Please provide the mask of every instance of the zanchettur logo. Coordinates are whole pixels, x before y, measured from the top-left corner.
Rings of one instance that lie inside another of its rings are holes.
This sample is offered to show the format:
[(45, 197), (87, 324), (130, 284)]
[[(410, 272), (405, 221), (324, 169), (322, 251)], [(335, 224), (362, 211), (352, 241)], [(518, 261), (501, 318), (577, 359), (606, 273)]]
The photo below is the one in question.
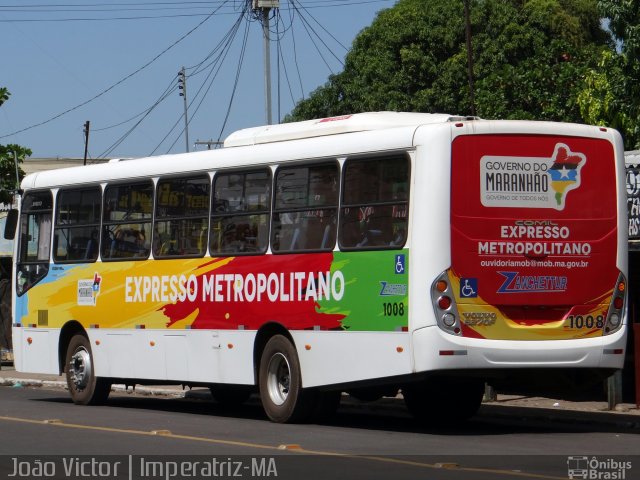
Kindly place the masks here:
[(567, 460), (568, 474), (569, 479), (600, 480), (625, 480), (627, 471), (632, 469), (632, 462), (609, 458), (604, 459), (595, 457), (581, 456), (569, 456)]
[(563, 210), (568, 192), (578, 188), (581, 183), (581, 170), (587, 160), (585, 154), (571, 151), (570, 147), (563, 143), (556, 143), (552, 157), (535, 157), (495, 156), (485, 155), (480, 160), (480, 185), (481, 201), (484, 206), (491, 207), (524, 208), (552, 208), (558, 210)]
[(498, 293), (525, 293), (538, 292), (542, 293), (547, 292), (564, 292), (567, 288), (568, 280), (566, 276), (544, 275), (532, 276), (534, 275), (522, 275), (518, 272), (502, 271), (496, 272), (505, 278), (502, 285), (498, 288)]

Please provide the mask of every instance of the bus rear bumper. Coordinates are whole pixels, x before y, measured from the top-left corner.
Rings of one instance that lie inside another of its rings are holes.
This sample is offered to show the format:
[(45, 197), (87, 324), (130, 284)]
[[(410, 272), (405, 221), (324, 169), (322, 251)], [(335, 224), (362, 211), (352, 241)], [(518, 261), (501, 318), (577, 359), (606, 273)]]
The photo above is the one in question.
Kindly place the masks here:
[(493, 340), (459, 337), (448, 334), (434, 326), (416, 330), (413, 334), (413, 345), (415, 373), (437, 370), (466, 369), (476, 370), (532, 368), (539, 369), (571, 368), (582, 369), (617, 369), (622, 368), (626, 351), (626, 327), (610, 335), (596, 338), (563, 340), (535, 341), (515, 341)]

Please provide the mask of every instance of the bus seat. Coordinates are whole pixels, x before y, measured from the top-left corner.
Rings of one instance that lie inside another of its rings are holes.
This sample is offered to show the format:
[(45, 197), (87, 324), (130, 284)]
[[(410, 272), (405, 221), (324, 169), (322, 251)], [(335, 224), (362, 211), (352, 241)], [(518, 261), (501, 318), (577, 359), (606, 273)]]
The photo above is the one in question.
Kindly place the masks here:
[(97, 251), (97, 246), (98, 248), (97, 242), (94, 238), (90, 238), (87, 242), (85, 250), (85, 254), (84, 258), (87, 259), (93, 259), (97, 257), (96, 253)]
[(294, 231), (291, 241), (289, 250), (294, 250), (299, 249), (299, 247), (298, 242), (300, 233), (300, 229), (298, 226)]
[(331, 225), (326, 225), (324, 229), (321, 245), (320, 248), (323, 249), (327, 247), (328, 242), (331, 229)]

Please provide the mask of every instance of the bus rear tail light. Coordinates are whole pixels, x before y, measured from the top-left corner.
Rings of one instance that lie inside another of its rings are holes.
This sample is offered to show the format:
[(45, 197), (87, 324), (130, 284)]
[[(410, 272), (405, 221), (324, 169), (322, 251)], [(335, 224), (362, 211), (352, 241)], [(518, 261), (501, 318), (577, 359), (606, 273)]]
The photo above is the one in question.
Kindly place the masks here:
[(607, 315), (607, 319), (604, 328), (603, 334), (606, 335), (613, 333), (619, 329), (623, 323), (623, 321), (625, 314), (627, 291), (626, 279), (622, 273), (618, 277), (617, 285), (613, 292), (613, 294)]
[(431, 298), (438, 325), (444, 331), (453, 335), (461, 335), (461, 330), (459, 316), (454, 298), (454, 294), (452, 286), (448, 276), (447, 272), (443, 272), (433, 283), (431, 289)]
[(452, 302), (450, 298), (446, 296), (442, 296), (438, 298), (438, 307), (442, 310), (446, 310), (450, 307)]

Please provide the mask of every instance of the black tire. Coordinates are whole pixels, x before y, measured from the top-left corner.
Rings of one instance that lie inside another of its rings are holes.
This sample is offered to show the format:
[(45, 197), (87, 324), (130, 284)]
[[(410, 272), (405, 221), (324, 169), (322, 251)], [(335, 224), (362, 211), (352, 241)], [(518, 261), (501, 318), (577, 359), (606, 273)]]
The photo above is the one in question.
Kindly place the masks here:
[(212, 396), (214, 400), (226, 407), (232, 407), (241, 405), (247, 401), (253, 392), (254, 388), (253, 386), (241, 385), (236, 385), (216, 384), (209, 387)]
[(301, 372), (297, 352), (292, 343), (285, 337), (281, 335), (275, 335), (267, 343), (262, 354), (259, 369), (259, 385), (261, 401), (265, 412), (270, 419), (277, 423), (288, 423), (303, 422), (310, 417), (316, 404), (317, 391), (302, 389)]
[(75, 404), (82, 405), (95, 405), (104, 403), (107, 399), (111, 388), (111, 384), (107, 379), (96, 377), (90, 342), (84, 334), (76, 334), (71, 339), (67, 348), (65, 359), (65, 372), (68, 388), (72, 399)]
[(484, 392), (484, 381), (475, 378), (433, 377), (421, 382), (407, 385), (402, 389), (405, 404), (412, 415), (417, 419), (427, 424), (438, 425), (456, 424), (464, 421), (475, 415), (481, 404)]

